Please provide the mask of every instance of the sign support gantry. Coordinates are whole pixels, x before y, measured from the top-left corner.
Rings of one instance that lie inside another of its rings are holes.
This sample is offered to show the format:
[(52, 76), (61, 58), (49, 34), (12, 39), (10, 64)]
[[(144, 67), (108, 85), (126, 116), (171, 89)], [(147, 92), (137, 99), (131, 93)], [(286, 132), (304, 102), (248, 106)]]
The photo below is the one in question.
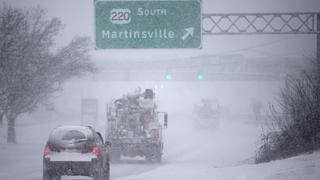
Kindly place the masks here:
[(309, 12), (303, 13), (235, 13), (231, 14), (221, 13), (208, 13), (202, 15), (202, 35), (251, 35), (274, 34), (311, 34), (316, 35), (317, 45), (317, 58), (320, 68), (320, 13), (313, 12)]

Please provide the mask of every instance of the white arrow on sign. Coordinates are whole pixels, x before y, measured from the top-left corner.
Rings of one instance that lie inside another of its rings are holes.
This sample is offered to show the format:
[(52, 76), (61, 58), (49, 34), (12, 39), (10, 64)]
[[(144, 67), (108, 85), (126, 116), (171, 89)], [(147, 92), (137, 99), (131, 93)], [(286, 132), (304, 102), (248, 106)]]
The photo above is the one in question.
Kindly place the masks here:
[(186, 40), (190, 35), (192, 37), (194, 33), (194, 27), (191, 27), (184, 29), (186, 32), (182, 37), (182, 40)]

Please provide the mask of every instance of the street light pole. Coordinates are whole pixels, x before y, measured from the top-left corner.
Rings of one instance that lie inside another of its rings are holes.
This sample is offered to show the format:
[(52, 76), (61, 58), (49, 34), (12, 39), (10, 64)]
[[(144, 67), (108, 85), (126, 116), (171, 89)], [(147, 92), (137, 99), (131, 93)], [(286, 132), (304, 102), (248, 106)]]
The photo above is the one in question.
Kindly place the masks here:
[(320, 69), (320, 13), (318, 13), (317, 16), (317, 32), (316, 30), (317, 34), (316, 32), (317, 44), (316, 44), (317, 46), (316, 51), (317, 51), (316, 53), (317, 57), (316, 55), (319, 71)]

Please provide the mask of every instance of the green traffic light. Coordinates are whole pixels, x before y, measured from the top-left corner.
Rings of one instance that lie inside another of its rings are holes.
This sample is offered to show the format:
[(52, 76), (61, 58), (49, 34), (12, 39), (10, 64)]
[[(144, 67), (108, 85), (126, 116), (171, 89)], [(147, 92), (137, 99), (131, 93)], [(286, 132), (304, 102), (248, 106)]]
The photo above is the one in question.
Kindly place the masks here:
[(172, 79), (172, 75), (171, 74), (167, 74), (165, 77), (166, 80), (171, 80)]
[(201, 74), (200, 73), (197, 77), (198, 80), (203, 80), (204, 78), (205, 77)]

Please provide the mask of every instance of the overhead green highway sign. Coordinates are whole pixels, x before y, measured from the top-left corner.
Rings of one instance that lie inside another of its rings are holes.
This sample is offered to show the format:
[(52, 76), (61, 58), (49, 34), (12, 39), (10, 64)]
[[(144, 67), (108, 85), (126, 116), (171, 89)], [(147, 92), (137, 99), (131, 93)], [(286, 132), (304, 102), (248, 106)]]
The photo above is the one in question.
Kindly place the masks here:
[(96, 49), (109, 49), (148, 48), (201, 48), (201, 0), (162, 0), (158, 1), (148, 0), (95, 0), (95, 23)]

